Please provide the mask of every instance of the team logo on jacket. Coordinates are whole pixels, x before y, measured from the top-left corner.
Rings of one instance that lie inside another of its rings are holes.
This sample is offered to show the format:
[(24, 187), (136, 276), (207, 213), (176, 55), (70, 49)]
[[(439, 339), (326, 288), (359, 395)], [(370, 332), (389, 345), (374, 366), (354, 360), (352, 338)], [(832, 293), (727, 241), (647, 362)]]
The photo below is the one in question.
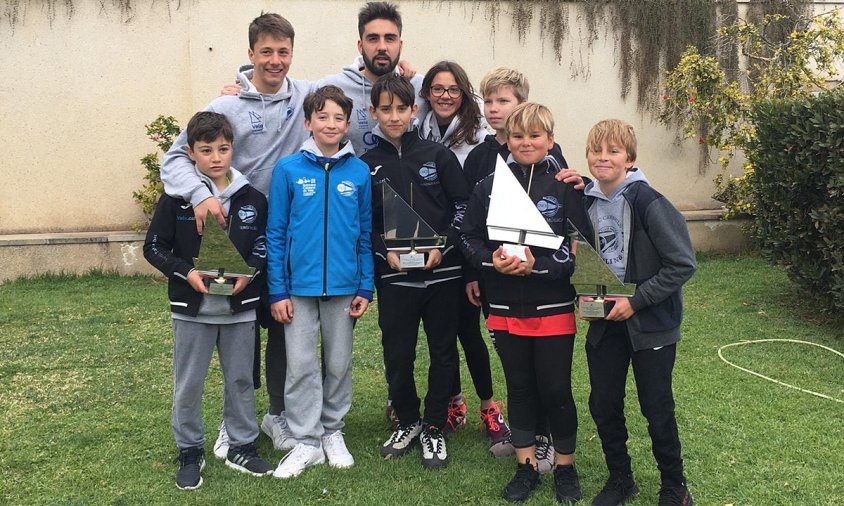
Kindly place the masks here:
[[(543, 197), (536, 203), (536, 207), (547, 220), (551, 218), (555, 217), (561, 208), (560, 204), (556, 197), (548, 195)], [(553, 221), (558, 221), (556, 220), (550, 220)]]
[(253, 134), (259, 134), (263, 132), (264, 126), (263, 122), (262, 117), (259, 113), (254, 111), (249, 111), (249, 118)]
[(241, 221), (245, 224), (250, 224), (254, 222), (257, 217), (257, 211), (255, 207), (251, 205), (245, 205), (247, 206), (242, 206), (238, 212), (238, 216)]
[(350, 197), (355, 194), (356, 188), (354, 184), (350, 181), (342, 181), (336, 186), (337, 190), (339, 194), (346, 197)]
[(296, 184), (301, 186), (302, 191), (302, 195), (306, 197), (314, 195), (316, 191), (316, 178), (304, 178), (300, 177), (296, 182)]
[(419, 174), (425, 181), (430, 182), (436, 182), (438, 179), (438, 174), (436, 164), (435, 162), (426, 162), (419, 170)]
[(294, 112), (293, 108), (292, 107), (288, 107), (286, 113), (286, 119), (290, 119), (293, 116)]
[(601, 256), (608, 265), (612, 265), (623, 261), (623, 235), (622, 224), (614, 217), (607, 216), (599, 218), (598, 231), (601, 252)]

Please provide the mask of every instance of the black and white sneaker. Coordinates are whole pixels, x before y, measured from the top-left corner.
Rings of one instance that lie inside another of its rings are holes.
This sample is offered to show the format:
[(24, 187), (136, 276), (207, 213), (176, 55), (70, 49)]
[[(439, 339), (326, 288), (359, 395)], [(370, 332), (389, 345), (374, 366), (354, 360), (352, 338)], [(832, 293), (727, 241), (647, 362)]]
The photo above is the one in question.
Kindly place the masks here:
[(254, 443), (249, 443), (241, 446), (230, 446), (226, 459), (226, 465), (241, 472), (251, 474), (255, 476), (261, 476), (268, 475), (273, 473), (274, 467), (260, 457)]
[(180, 450), (180, 454), (178, 458), (180, 464), (180, 468), (176, 476), (176, 486), (182, 490), (194, 490), (200, 487), (203, 481), (201, 476), (201, 472), (205, 466), (204, 451), (203, 447), (192, 447)]
[(419, 436), (422, 431), (422, 425), (420, 420), (408, 425), (399, 425), (387, 441), (382, 446), (380, 452), (382, 457), (389, 460), (400, 456), (406, 453), (418, 440)]
[(433, 469), (446, 467), (448, 463), (448, 456), (446, 447), (445, 436), (440, 429), (432, 425), (425, 427), (420, 436), (420, 442), (422, 449), (422, 462), (423, 466), (429, 469)]

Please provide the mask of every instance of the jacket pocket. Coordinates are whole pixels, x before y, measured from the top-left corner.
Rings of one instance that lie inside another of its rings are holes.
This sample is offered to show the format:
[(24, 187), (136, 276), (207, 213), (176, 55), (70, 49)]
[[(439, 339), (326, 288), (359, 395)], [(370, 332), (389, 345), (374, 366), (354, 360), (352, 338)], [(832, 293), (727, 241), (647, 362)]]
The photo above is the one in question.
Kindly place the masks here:
[(676, 328), (680, 323), (682, 315), (682, 301), (680, 291), (674, 293), (657, 305), (647, 307), (636, 313), (637, 318), (635, 319), (640, 331), (646, 333), (667, 331)]

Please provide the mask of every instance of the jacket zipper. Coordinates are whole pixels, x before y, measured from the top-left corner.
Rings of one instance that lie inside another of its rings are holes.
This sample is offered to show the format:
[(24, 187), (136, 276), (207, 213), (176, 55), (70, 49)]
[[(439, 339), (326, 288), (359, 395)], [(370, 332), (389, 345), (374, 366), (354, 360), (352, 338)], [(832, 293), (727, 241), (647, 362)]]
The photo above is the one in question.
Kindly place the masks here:
[(325, 179), (324, 202), (324, 225), (323, 248), (323, 283), (322, 296), (327, 298), (327, 265), (328, 261), (327, 257), (328, 229), (328, 215), (329, 207), (328, 203), (329, 199), (329, 174), (330, 162), (326, 162), (324, 166)]

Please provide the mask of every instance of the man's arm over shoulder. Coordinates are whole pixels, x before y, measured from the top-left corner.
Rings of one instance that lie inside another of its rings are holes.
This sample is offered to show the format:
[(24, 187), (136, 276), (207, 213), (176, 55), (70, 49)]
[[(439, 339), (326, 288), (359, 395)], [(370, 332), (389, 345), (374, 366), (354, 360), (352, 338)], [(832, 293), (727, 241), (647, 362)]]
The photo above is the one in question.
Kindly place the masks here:
[[(212, 196), (210, 190), (204, 185), (195, 171), (193, 162), (190, 158), (187, 151), (187, 133), (185, 128), (178, 136), (164, 156), (161, 164), (160, 175), (166, 194), (183, 199), (190, 202), (195, 207), (204, 200)], [(209, 108), (205, 110), (213, 110)]]
[[(681, 289), (682, 285), (691, 278), (696, 269), (696, 258), (684, 217), (663, 195), (650, 203), (644, 212), (645, 226), (650, 240), (659, 256), (661, 267), (653, 276), (638, 285), (635, 295), (630, 299), (631, 306), (637, 312), (644, 307), (656, 304)], [(630, 252), (636, 255), (640, 252)]]

